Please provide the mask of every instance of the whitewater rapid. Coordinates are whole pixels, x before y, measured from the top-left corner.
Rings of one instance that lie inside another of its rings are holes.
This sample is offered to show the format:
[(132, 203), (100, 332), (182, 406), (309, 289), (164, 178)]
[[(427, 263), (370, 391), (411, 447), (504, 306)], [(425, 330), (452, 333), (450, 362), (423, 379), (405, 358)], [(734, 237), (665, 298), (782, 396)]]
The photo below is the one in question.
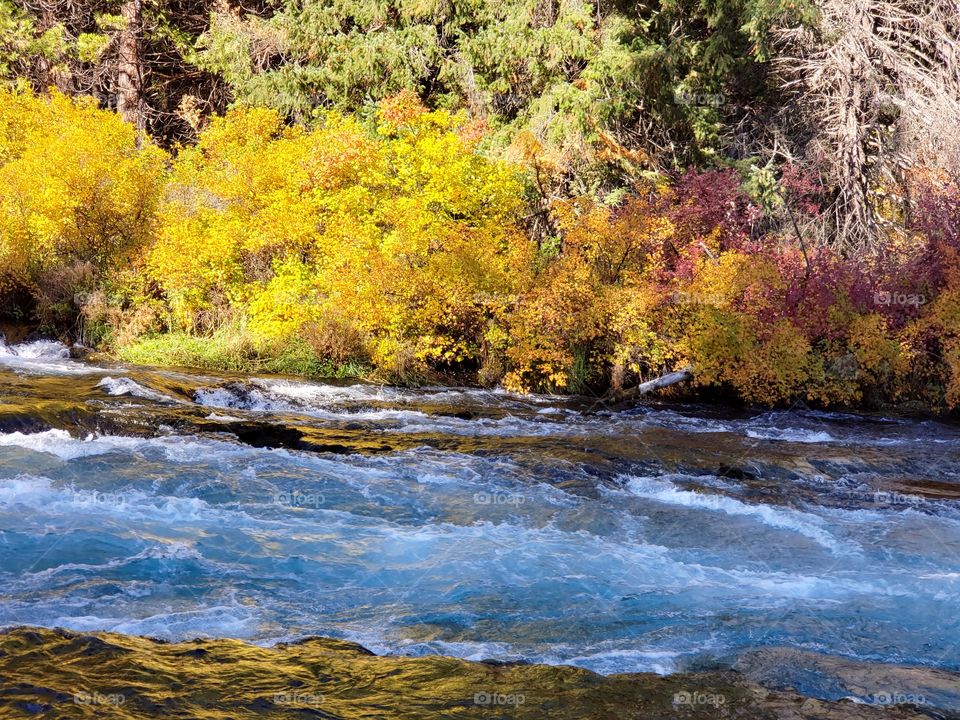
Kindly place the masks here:
[[(627, 413), (592, 412), (590, 403), (485, 390), (432, 388), (416, 391), (361, 384), (334, 385), (279, 378), (234, 378), (81, 363), (55, 342), (0, 349), (0, 391), (8, 411), (0, 426), (0, 623), (111, 630), (167, 638), (240, 637), (264, 644), (314, 634), (354, 639), (375, 651), (574, 664), (600, 672), (649, 671), (663, 673), (733, 661), (743, 651), (768, 646), (787, 646), (870, 661), (960, 669), (960, 432), (950, 424), (808, 411), (733, 413), (698, 407), (651, 407)], [(70, 387), (78, 407), (45, 415)]]

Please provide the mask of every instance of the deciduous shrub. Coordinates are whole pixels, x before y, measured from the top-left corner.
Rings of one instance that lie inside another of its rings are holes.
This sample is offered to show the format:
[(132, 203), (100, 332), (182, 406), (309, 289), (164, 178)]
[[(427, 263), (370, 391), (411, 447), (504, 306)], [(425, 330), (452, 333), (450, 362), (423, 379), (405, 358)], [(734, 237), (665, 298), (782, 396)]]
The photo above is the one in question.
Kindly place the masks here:
[(407, 95), (387, 103), (371, 132), (354, 120), (331, 114), (314, 130), (286, 127), (273, 110), (241, 109), (213, 122), (194, 147), (181, 152), (171, 175), (158, 240), (150, 251), (149, 270), (169, 301), (175, 327), (194, 331), (199, 314), (219, 296), (248, 313), (251, 331), (260, 338), (281, 342), (306, 332), (319, 352), (346, 353), (320, 338), (324, 324), (336, 323), (362, 339), (363, 348), (350, 349), (350, 355), (368, 355), (381, 367), (394, 367), (401, 355), (413, 354), (417, 363), (439, 366), (479, 364), (489, 323), (496, 323), (528, 272), (532, 250), (518, 223), (523, 207), (521, 180), (514, 169), (472, 152), (472, 139), (459, 133), (465, 119), (442, 111), (428, 112)]
[(136, 136), (135, 130), (113, 113), (98, 109), (92, 100), (73, 100), (55, 92), (43, 97), (24, 89), (0, 89), (0, 285), (7, 293), (21, 287), (33, 296), (40, 319), (51, 323), (76, 317), (84, 298), (112, 268), (125, 264), (133, 253), (152, 240), (157, 227), (157, 208), (163, 184), (164, 152)]

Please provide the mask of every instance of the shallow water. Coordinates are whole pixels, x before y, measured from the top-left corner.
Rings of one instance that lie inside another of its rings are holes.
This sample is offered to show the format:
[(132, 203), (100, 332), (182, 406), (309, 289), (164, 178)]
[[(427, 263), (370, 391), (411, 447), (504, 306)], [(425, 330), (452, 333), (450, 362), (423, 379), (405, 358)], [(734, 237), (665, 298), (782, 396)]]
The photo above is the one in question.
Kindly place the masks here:
[(107, 630), (177, 639), (205, 636), (240, 637), (263, 644), (313, 633), (354, 640), (378, 652), (571, 663), (603, 673), (678, 670), (729, 665), (749, 649), (786, 646), (862, 660), (960, 670), (960, 429), (954, 424), (807, 411), (738, 413), (697, 406), (651, 406), (624, 413), (595, 412), (588, 401), (436, 387), (413, 391), (365, 385), (338, 386), (275, 378), (248, 379), (81, 363), (55, 343), (0, 349), (0, 626), (21, 624)]

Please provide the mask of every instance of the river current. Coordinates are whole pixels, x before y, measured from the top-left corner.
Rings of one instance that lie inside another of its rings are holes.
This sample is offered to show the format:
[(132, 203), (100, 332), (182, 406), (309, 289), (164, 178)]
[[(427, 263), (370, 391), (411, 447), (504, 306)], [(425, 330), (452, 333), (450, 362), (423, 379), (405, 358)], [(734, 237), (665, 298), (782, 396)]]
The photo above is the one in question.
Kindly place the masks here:
[[(158, 370), (73, 360), (59, 343), (41, 342), (0, 348), (0, 626), (31, 625), (140, 634), (176, 640), (204, 636), (243, 638), (262, 645), (313, 634), (355, 640), (376, 652), (573, 664), (605, 674), (632, 671), (670, 672), (732, 665), (744, 651), (789, 647), (868, 662), (960, 670), (960, 427), (944, 422), (818, 412), (801, 407), (771, 412), (739, 412), (703, 406), (651, 405), (614, 413), (585, 400), (455, 388), (408, 389)], [(827, 684), (809, 691), (829, 697)]]

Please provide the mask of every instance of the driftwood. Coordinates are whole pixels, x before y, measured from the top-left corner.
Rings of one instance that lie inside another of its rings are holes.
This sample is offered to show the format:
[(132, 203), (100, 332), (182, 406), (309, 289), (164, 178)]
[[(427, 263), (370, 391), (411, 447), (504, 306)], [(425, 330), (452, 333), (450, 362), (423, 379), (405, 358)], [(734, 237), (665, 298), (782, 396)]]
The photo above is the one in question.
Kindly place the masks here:
[(669, 373), (626, 390), (612, 392), (599, 401), (598, 405), (613, 407), (636, 400), (655, 391), (689, 380), (693, 377), (693, 370), (691, 366), (678, 371)]

